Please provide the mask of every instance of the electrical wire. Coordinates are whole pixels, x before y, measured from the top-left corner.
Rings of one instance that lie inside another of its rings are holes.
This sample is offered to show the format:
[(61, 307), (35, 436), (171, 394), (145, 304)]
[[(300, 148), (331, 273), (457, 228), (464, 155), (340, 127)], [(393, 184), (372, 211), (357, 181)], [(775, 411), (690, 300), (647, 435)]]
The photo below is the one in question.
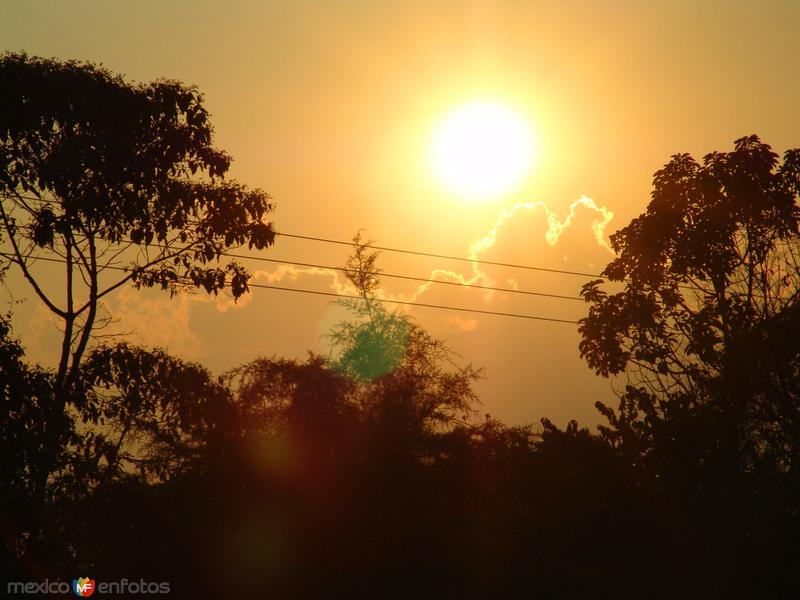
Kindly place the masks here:
[[(503, 288), (464, 283), (449, 281), (445, 281), (406, 275), (379, 272), (377, 276), (436, 284), (456, 286), (490, 291), (494, 291), (518, 294), (570, 300), (583, 301), (584, 299), (580, 297), (525, 290), (521, 290), (510, 288)], [(343, 272), (348, 271), (345, 268), (328, 265), (324, 265), (277, 259), (245, 255), (227, 252), (223, 252), (222, 255), (234, 258), (249, 259), (258, 261), (299, 266), (313, 268), (328, 269)]]
[[(400, 253), (473, 263), (514, 268), (569, 275), (605, 279), (602, 275), (589, 273), (549, 268), (493, 261), (446, 255), (381, 246), (370, 244), (364, 244), (364, 246), (375, 250)], [(353, 241), (348, 242), (340, 240), (280, 232), (275, 232), (276, 235), (291, 238), (334, 244), (353, 246)]]
[[(518, 318), (562, 323), (569, 324), (577, 324), (578, 321), (533, 315), (483, 310), (424, 303), (380, 298), (374, 298), (371, 300), (379, 302), (447, 310), (472, 313)], [(341, 294), (333, 292), (327, 292), (319, 291), (251, 283), (250, 287), (280, 290), (350, 299), (364, 300), (363, 296)]]
[[(485, 260), (481, 259), (446, 255), (428, 252), (381, 246), (370, 244), (364, 244), (365, 247), (380, 251), (399, 253), (479, 264), (551, 273), (593, 278), (607, 279), (599, 274), (519, 264)], [(313, 236), (280, 232), (275, 232), (276, 236), (347, 246), (354, 246), (354, 242)], [(252, 257), (244, 255), (237, 255), (224, 252), (220, 254), (242, 258), (252, 258), (258, 260), (269, 260), (258, 257)], [(30, 228), (30, 226), (22, 225), (17, 225), (17, 228)], [(567, 299), (578, 299), (573, 296)], [(157, 245), (152, 243), (148, 245)]]
[[(469, 308), (389, 299), (383, 298), (372, 298), (378, 302), (454, 311), (525, 319), (570, 324), (577, 324), (578, 321), (518, 313), (510, 313)], [(248, 283), (249, 288), (270, 289), (348, 299), (364, 300), (362, 296), (351, 295), (322, 291), (254, 283)], [(44, 257), (36, 257), (36, 260), (66, 264), (66, 259)], [(108, 265), (104, 268), (128, 272), (128, 270), (122, 267)], [(0, 253), (0, 257), (15, 258), (11, 253)]]

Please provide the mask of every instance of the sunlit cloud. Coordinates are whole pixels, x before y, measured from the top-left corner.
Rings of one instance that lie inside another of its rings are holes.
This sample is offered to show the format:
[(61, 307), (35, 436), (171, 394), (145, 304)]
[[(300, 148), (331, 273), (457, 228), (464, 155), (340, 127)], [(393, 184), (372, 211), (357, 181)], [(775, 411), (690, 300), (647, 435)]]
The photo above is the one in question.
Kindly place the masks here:
[(478, 324), (478, 320), (473, 318), (464, 318), (457, 316), (452, 316), (447, 319), (447, 324), (454, 326), (463, 332), (469, 332), (473, 331), (477, 328)]
[[(481, 268), (480, 258), (495, 246), (505, 225), (517, 215), (542, 211), (548, 226), (544, 234), (544, 241), (551, 246), (555, 246), (565, 231), (572, 225), (578, 210), (583, 209), (596, 213), (590, 227), (595, 241), (602, 249), (614, 255), (606, 239), (606, 228), (614, 216), (613, 212), (586, 196), (582, 196), (570, 204), (568, 212), (563, 219), (542, 201), (517, 203), (510, 208), (501, 208), (490, 230), (469, 245), (467, 257), (471, 262), (468, 271), (464, 273), (453, 270), (438, 268), (431, 271), (426, 281), (422, 283), (411, 294), (393, 294), (382, 288), (376, 291), (376, 298), (404, 302), (415, 302), (438, 281), (454, 282), (464, 286), (471, 285), (493, 286), (495, 282)], [(329, 281), (324, 291), (344, 295), (354, 295), (358, 292), (341, 271), (316, 267), (302, 267), (282, 264), (271, 271), (259, 270), (252, 275), (251, 282), (272, 285), (295, 283), (305, 277), (323, 278)], [(219, 296), (215, 301), (219, 310), (223, 312), (235, 307), (245, 306), (250, 300), (234, 302), (232, 298)], [(478, 323), (472, 324), (472, 320), (447, 321), (465, 331), (472, 331)], [(511, 289), (519, 289), (519, 282), (512, 277), (504, 281)], [(492, 290), (484, 290), (482, 294), (487, 303), (496, 295)]]
[[(432, 272), (428, 282), (423, 283), (412, 295), (401, 299), (408, 301), (414, 301), (431, 287), (436, 280), (454, 281), (466, 285), (481, 285), (492, 286), (494, 282), (480, 267), (479, 256), (494, 247), (504, 225), (520, 212), (528, 213), (541, 209), (545, 216), (548, 227), (543, 238), (551, 246), (555, 246), (562, 235), (571, 225), (579, 208), (585, 208), (595, 212), (598, 216), (592, 220), (591, 229), (597, 244), (613, 256), (613, 252), (606, 239), (606, 227), (613, 218), (614, 213), (605, 207), (597, 204), (593, 198), (582, 196), (570, 204), (568, 215), (563, 220), (542, 201), (517, 203), (513, 207), (501, 209), (492, 228), (483, 236), (471, 243), (467, 257), (471, 260), (471, 274), (467, 275), (450, 270), (436, 269)], [(493, 294), (490, 290), (483, 294), (486, 301), (490, 300)], [(511, 287), (516, 287), (516, 283)]]
[(193, 360), (203, 358), (206, 349), (191, 326), (191, 315), (193, 306), (198, 302), (210, 302), (209, 297), (205, 294), (184, 293), (171, 298), (166, 295), (153, 291), (136, 290), (131, 287), (120, 289), (114, 294), (106, 298), (105, 307), (114, 318), (114, 322), (102, 334), (113, 336), (124, 335), (134, 343), (152, 347), (161, 347)]
[(294, 282), (305, 276), (318, 276), (326, 278), (330, 280), (329, 289), (333, 292), (338, 294), (349, 295), (356, 293), (354, 286), (348, 281), (342, 272), (330, 269), (315, 267), (298, 267), (290, 265), (281, 265), (273, 271), (258, 271), (253, 275), (256, 281), (268, 284), (276, 284), (287, 279)]

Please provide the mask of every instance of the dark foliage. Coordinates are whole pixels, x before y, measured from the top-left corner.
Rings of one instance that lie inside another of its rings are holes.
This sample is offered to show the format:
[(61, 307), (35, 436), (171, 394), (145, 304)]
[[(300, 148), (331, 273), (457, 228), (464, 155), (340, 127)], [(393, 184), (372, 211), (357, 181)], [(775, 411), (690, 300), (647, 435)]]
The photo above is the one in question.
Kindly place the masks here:
[[(274, 242), (274, 231), (267, 218), (272, 208), (268, 195), (225, 178), (232, 158), (212, 145), (212, 127), (199, 91), (172, 80), (133, 85), (99, 65), (74, 61), (66, 62), (11, 53), (0, 56), (0, 217), (0, 277), (10, 268), (18, 269), (43, 305), (61, 321), (62, 343), (51, 398), (38, 404), (42, 449), (30, 475), (37, 503), (43, 505), (50, 480), (62, 470), (57, 457), (71, 430), (67, 421), (78, 413), (96, 425), (102, 411), (86, 398), (80, 369), (95, 331), (109, 324), (112, 316), (103, 312), (103, 299), (123, 285), (167, 290), (172, 294), (187, 288), (215, 294), (227, 289), (236, 299), (248, 291), (249, 274), (238, 262), (221, 263), (223, 253), (231, 247), (267, 248)], [(100, 454), (117, 467), (105, 434), (81, 442), (94, 445), (85, 449), (92, 461)], [(63, 270), (63, 298), (53, 296), (51, 280), (39, 269), (42, 262), (51, 266), (58, 262)], [(121, 424), (123, 436), (143, 431), (143, 423)], [(150, 411), (155, 400), (150, 398), (141, 409)]]
[(628, 382), (617, 411), (598, 405), (610, 424), (601, 429), (605, 438), (633, 468), (641, 485), (651, 488), (670, 509), (675, 530), (684, 531), (705, 567), (701, 574), (722, 578), (738, 572), (741, 586), (788, 583), (788, 566), (800, 558), (795, 544), (800, 535), (800, 399), (800, 251), (800, 149), (787, 150), (781, 163), (776, 154), (755, 136), (738, 139), (732, 152), (707, 154), (700, 164), (688, 155), (677, 155), (655, 175), (652, 199), (646, 212), (610, 238), (618, 257), (608, 265), (603, 275), (625, 288), (609, 295), (598, 280), (585, 285), (582, 293), (590, 306), (588, 317), (581, 321), (581, 353), (600, 376), (625, 373)]
[[(212, 145), (212, 126), (198, 89), (171, 80), (134, 85), (98, 65), (73, 61), (65, 62), (7, 53), (0, 58), (0, 206), (0, 230), (9, 245), (0, 258), (1, 267), (18, 267), (46, 307), (64, 322), (64, 339), (58, 373), (59, 387), (68, 374), (73, 379), (94, 328), (100, 325), (99, 300), (128, 281), (138, 287), (157, 287), (174, 293), (187, 287), (215, 294), (227, 288), (236, 299), (248, 290), (248, 272), (238, 263), (219, 264), (223, 251), (232, 247), (266, 248), (274, 242), (274, 231), (266, 216), (272, 208), (268, 195), (225, 178), (232, 158)], [(63, 262), (66, 282), (63, 302), (50, 297), (31, 265), (36, 258)]]

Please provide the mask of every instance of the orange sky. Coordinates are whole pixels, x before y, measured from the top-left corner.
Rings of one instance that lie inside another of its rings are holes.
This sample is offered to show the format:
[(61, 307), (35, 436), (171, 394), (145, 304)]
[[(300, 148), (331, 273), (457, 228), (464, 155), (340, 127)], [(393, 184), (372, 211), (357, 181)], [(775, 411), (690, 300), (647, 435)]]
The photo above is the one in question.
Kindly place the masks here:
[[(730, 148), (734, 139), (755, 132), (780, 152), (800, 145), (800, 81), (797, 76), (799, 2), (526, 2), (294, 0), (290, 2), (138, 2), (125, 5), (96, 2), (0, 2), (0, 48), (39, 55), (93, 60), (140, 82), (166, 76), (198, 85), (213, 116), (217, 144), (234, 156), (233, 176), (272, 194), (277, 201), (276, 222), (280, 231), (347, 240), (360, 228), (382, 245), (462, 256), (494, 227), (501, 211), (521, 202), (541, 202), (563, 222), (573, 201), (586, 194), (615, 215), (606, 232), (622, 227), (646, 207), (652, 174), (676, 152), (702, 153)], [(560, 423), (573, 416), (586, 423), (598, 422), (592, 403), (613, 400), (610, 382), (595, 378), (578, 357), (575, 326), (421, 309), (411, 311), (433, 334), (448, 338), (464, 359), (486, 368), (487, 379), (479, 386), (485, 410), (513, 424), (549, 416)], [(191, 295), (170, 300), (164, 295), (123, 290), (111, 299), (109, 307), (137, 342), (166, 346), (178, 355), (201, 361), (218, 372), (263, 354), (302, 357), (307, 350), (325, 351), (321, 336), (342, 314), (320, 297), (257, 289), (236, 307)], [(515, 192), (485, 203), (470, 203), (441, 187), (431, 175), (427, 155), (431, 132), (449, 110), (475, 97), (495, 99), (516, 108), (535, 130), (538, 157), (532, 173)], [(544, 208), (519, 209), (498, 228), (495, 245), (479, 254), (484, 259), (580, 271), (598, 272), (611, 255), (596, 242), (591, 225), (600, 213), (578, 206), (574, 219), (553, 246), (544, 238), (549, 228)], [(583, 317), (582, 303), (514, 297), (442, 286), (425, 292), (418, 301), (565, 318)], [(32, 299), (15, 307), (15, 326), (35, 359), (52, 362), (56, 332)], [(499, 286), (575, 295), (582, 279), (486, 267), (485, 274)], [(282, 238), (266, 257), (342, 265), (347, 249)], [(380, 264), (388, 272), (427, 277), (434, 268), (456, 269), (469, 277), (469, 265), (385, 253)], [(248, 263), (260, 281), (331, 291), (331, 275), (276, 272), (275, 265)], [(386, 279), (384, 285), (387, 296), (409, 297), (415, 285)], [(26, 296), (19, 285), (14, 298)]]

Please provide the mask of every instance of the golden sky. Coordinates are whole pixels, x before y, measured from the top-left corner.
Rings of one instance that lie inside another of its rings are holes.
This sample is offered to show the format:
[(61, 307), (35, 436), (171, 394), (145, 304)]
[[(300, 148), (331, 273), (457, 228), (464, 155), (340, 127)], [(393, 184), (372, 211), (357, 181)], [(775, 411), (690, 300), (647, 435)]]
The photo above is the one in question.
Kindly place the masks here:
[[(235, 157), (232, 175), (269, 192), (277, 202), (275, 217), (278, 231), (347, 240), (360, 228), (382, 245), (466, 257), (475, 243), (491, 237), (478, 256), (488, 260), (598, 273), (611, 256), (596, 239), (592, 224), (613, 212), (606, 234), (623, 226), (646, 207), (652, 174), (675, 153), (731, 149), (734, 139), (755, 132), (780, 152), (800, 145), (800, 80), (797, 75), (799, 2), (720, 1), (586, 2), (292, 0), (281, 2), (0, 2), (0, 49), (99, 62), (137, 82), (169, 77), (199, 86), (214, 120), (217, 144)], [(465, 360), (486, 367), (487, 378), (479, 387), (486, 411), (514, 424), (549, 416), (560, 423), (573, 416), (586, 423), (598, 422), (592, 403), (613, 400), (611, 384), (592, 375), (579, 359), (575, 326), (419, 308), (411, 313), (435, 335), (448, 338)], [(164, 295), (123, 290), (111, 299), (109, 308), (138, 342), (164, 346), (183, 357), (199, 360), (218, 372), (261, 355), (304, 356), (306, 350), (325, 351), (321, 336), (341, 315), (325, 298), (258, 289), (238, 305), (187, 296), (170, 300)], [(529, 123), (536, 149), (533, 168), (516, 189), (484, 202), (471, 202), (440, 184), (431, 172), (431, 134), (452, 109), (477, 99), (504, 103)], [(433, 286), (418, 296), (417, 301), (572, 319), (584, 316), (582, 303)], [(52, 361), (56, 332), (32, 298), (15, 308), (15, 325), (35, 360)], [(482, 274), (497, 286), (576, 295), (582, 278), (485, 267)], [(347, 248), (281, 238), (265, 256), (321, 264), (343, 264)], [(281, 270), (267, 263), (247, 263), (259, 281), (334, 292), (336, 282), (329, 273)], [(385, 253), (379, 262), (386, 272), (427, 277), (436, 267), (475, 277), (468, 264)], [(386, 297), (412, 298), (416, 284), (386, 279)], [(576, 204), (572, 221), (557, 234), (575, 201), (585, 195), (598, 207)], [(21, 285), (14, 290), (16, 299), (26, 296)]]

